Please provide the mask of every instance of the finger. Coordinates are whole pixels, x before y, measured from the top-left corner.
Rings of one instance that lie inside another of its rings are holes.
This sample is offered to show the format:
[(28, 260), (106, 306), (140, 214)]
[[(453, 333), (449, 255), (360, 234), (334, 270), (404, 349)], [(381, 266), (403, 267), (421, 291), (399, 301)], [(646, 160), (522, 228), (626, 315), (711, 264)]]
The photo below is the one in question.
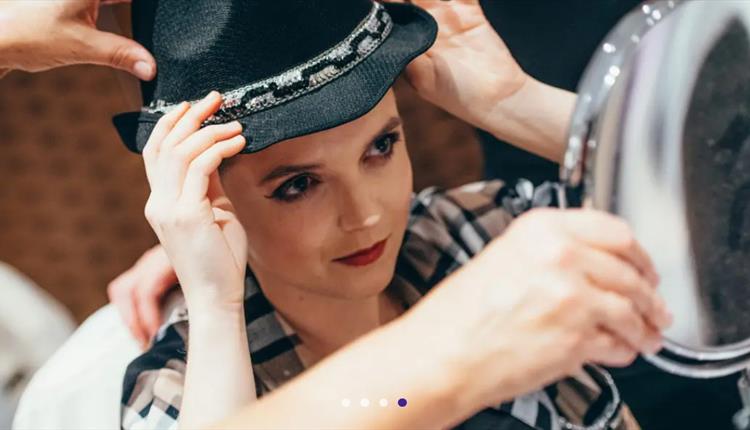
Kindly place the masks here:
[(598, 330), (592, 337), (587, 346), (587, 361), (611, 367), (624, 367), (630, 365), (637, 357), (638, 351), (632, 348), (607, 331), (602, 330)]
[(229, 123), (208, 126), (201, 129), (191, 135), (183, 142), (171, 149), (174, 153), (174, 158), (178, 163), (186, 168), (196, 157), (217, 142), (229, 139), (238, 135), (242, 130), (242, 126), (237, 120)]
[(215, 91), (211, 91), (208, 95), (201, 100), (193, 104), (187, 112), (183, 115), (162, 143), (162, 149), (175, 146), (183, 141), (198, 130), (206, 120), (221, 107), (222, 99), (219, 93)]
[(147, 348), (149, 341), (148, 330), (147, 330), (139, 312), (141, 306), (137, 288), (137, 283), (134, 283), (129, 290), (130, 294), (130, 301), (133, 318), (133, 325), (137, 327), (139, 331), (139, 336), (137, 337), (143, 349)]
[(630, 228), (622, 219), (601, 211), (585, 209), (571, 209), (563, 211), (563, 220), (566, 230), (577, 239), (591, 246), (614, 253), (635, 266), (655, 287), (658, 283), (658, 276), (651, 259), (635, 238)]
[(239, 135), (227, 140), (219, 142), (195, 158), (188, 169), (182, 194), (182, 200), (191, 203), (198, 203), (207, 197), (208, 188), (211, 174), (216, 171), (223, 160), (237, 154), (244, 148), (245, 142), (244, 136)]
[(195, 158), (217, 143), (237, 136), (243, 128), (237, 121), (231, 123), (209, 126), (199, 130), (188, 137), (184, 142), (172, 147), (167, 146), (162, 150), (160, 171), (162, 175), (161, 179), (162, 193), (167, 193), (175, 198), (181, 194), (188, 168)]
[(133, 40), (122, 36), (81, 25), (77, 32), (79, 42), (83, 45), (82, 49), (71, 52), (78, 52), (76, 57), (70, 60), (75, 63), (86, 63), (103, 65), (126, 71), (145, 81), (153, 79), (156, 73), (156, 61), (149, 51)]
[(661, 347), (661, 337), (656, 331), (652, 329), (635, 308), (631, 301), (615, 293), (590, 288), (589, 293), (591, 297), (595, 321), (599, 323), (602, 328), (612, 333), (633, 349), (647, 353), (653, 353)]
[(618, 293), (632, 300), (639, 312), (655, 327), (662, 329), (666, 329), (670, 322), (663, 300), (651, 286), (648, 280), (643, 276), (631, 265), (614, 255), (592, 248), (584, 248), (581, 252), (581, 259), (584, 263), (583, 268), (585, 274), (595, 286)]
[[(147, 342), (151, 341), (157, 332), (161, 325), (161, 295), (158, 286), (138, 284), (137, 291), (138, 298), (136, 311), (142, 327), (145, 332)], [(145, 282), (145, 279), (141, 278), (140, 282)]]
[(186, 102), (182, 102), (176, 107), (161, 118), (159, 120), (152, 131), (150, 136), (142, 152), (147, 177), (149, 184), (153, 184), (153, 170), (160, 150), (161, 142), (165, 139), (169, 132), (173, 129), (177, 122), (186, 112), (190, 105)]
[(111, 282), (108, 288), (108, 293), (110, 301), (115, 307), (128, 328), (131, 334), (141, 345), (145, 342), (146, 336), (145, 330), (141, 326), (136, 318), (136, 312), (132, 296), (132, 290), (133, 280), (135, 276), (132, 268)]

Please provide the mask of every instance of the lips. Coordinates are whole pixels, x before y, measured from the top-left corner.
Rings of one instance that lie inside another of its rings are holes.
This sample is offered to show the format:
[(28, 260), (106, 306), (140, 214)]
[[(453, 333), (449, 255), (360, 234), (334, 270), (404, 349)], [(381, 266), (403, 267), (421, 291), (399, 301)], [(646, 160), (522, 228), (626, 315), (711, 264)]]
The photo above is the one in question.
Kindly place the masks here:
[(375, 262), (381, 257), (385, 249), (387, 239), (385, 239), (372, 246), (341, 258), (335, 259), (334, 261), (351, 266), (364, 266)]

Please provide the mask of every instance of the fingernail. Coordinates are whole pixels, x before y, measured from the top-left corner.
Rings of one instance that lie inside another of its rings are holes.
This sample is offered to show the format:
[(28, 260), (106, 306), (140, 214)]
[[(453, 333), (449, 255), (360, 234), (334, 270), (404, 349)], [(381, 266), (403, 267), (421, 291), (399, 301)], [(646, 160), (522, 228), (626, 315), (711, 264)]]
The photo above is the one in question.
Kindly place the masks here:
[(133, 70), (136, 75), (139, 79), (147, 81), (153, 79), (153, 68), (150, 64), (145, 61), (137, 61), (134, 66)]

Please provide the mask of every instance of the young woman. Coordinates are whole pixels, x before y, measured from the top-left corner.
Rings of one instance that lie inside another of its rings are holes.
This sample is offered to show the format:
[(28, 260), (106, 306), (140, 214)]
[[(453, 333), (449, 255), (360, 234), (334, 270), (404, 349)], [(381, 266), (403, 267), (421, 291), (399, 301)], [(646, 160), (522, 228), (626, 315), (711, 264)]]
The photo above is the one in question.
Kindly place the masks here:
[[(534, 210), (507, 227), (513, 217), (544, 201), (544, 193), (490, 181), (444, 192), (432, 189), (413, 196), (409, 159), (391, 85), (409, 62), (408, 78), (424, 97), (482, 128), (559, 160), (565, 114), (571, 106), (570, 97), (525, 77), (485, 21), (476, 2), (424, 2), (443, 25), (435, 47), (419, 58), (435, 40), (436, 24), (427, 12), (410, 5), (373, 3), (369, 0), (285, 2), (201, 1), (188, 3), (166, 0), (156, 7), (135, 3), (135, 38), (153, 51), (160, 69), (154, 85), (144, 87), (144, 97), (152, 103), (141, 112), (115, 120), (129, 148), (142, 152), (152, 191), (145, 212), (177, 274), (183, 293), (149, 350), (130, 365), (124, 385), (123, 428), (197, 427), (210, 425), (256, 403), (240, 426), (333, 428), (438, 427), (544, 428), (626, 428), (620, 399), (606, 372), (595, 368), (544, 389), (540, 388), (572, 374), (585, 362), (625, 365), (640, 351), (656, 351), (669, 317), (654, 289), (657, 279), (649, 259), (620, 220), (592, 211)], [(528, 110), (528, 101), (541, 98), (551, 104)], [(188, 104), (211, 88), (220, 90)]]

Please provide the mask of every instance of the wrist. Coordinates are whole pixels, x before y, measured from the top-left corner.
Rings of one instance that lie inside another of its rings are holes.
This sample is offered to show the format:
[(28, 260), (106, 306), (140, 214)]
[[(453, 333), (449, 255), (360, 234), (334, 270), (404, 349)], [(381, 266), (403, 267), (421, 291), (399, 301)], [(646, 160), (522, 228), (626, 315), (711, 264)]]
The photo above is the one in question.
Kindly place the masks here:
[(551, 86), (532, 78), (528, 77), (522, 86), (512, 95), (496, 102), (493, 106), (485, 110), (485, 114), (478, 119), (479, 127), (499, 138), (523, 149), (558, 163), (562, 161), (566, 146), (569, 123), (576, 103), (576, 94)]
[(220, 323), (231, 323), (236, 321), (240, 316), (244, 319), (244, 305), (242, 302), (211, 300), (213, 299), (195, 298), (191, 300), (186, 300), (190, 325), (212, 325)]
[(407, 346), (407, 350), (398, 352), (399, 357), (409, 357), (408, 363), (403, 363), (403, 358), (399, 359), (400, 365), (411, 366), (407, 373), (411, 376), (409, 382), (434, 409), (443, 411), (446, 416), (440, 418), (441, 423), (449, 422), (453, 427), (482, 408), (481, 401), (474, 389), (470, 369), (467, 368), (466, 351), (461, 351), (458, 343), (452, 341), (452, 337), (441, 330), (420, 312), (413, 310), (392, 323), (388, 328), (404, 338), (403, 344)]

